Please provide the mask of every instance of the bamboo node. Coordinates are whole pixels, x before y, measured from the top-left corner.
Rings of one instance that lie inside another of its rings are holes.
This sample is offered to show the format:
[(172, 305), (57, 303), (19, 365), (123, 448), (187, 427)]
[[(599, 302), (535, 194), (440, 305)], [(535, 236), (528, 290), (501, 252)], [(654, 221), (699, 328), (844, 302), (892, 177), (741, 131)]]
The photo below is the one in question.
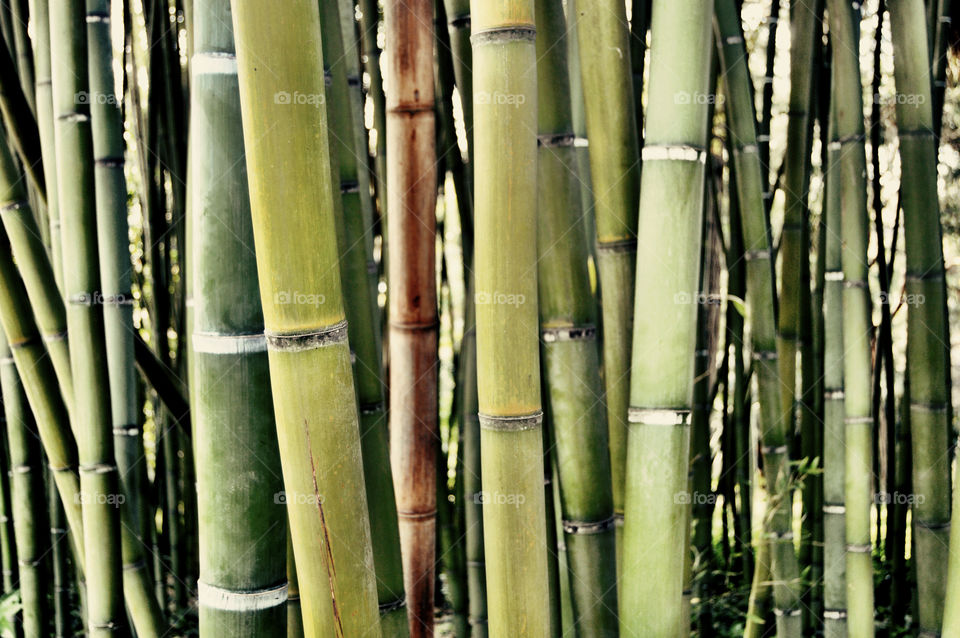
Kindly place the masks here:
[(759, 449), (763, 455), (778, 454), (785, 454), (789, 452), (789, 445), (780, 445), (778, 446), (764, 446)]
[(405, 596), (392, 601), (379, 604), (379, 613), (382, 615), (404, 608), (406, 604)]
[(614, 528), (616, 518), (612, 516), (607, 519), (599, 521), (584, 521), (562, 520), (563, 529), (566, 534), (579, 535), (592, 535), (602, 533)]
[(245, 334), (238, 334), (195, 332), (192, 337), (192, 344), (195, 352), (206, 354), (237, 355), (253, 354), (267, 352), (267, 340), (263, 333)]
[(651, 408), (635, 407), (631, 406), (628, 410), (628, 423), (635, 424), (657, 426), (685, 426), (690, 424), (690, 417), (691, 411), (687, 408)]
[(265, 610), (284, 604), (288, 598), (288, 583), (258, 590), (237, 591), (224, 589), (198, 581), (197, 595), (199, 604), (219, 610), (240, 612)]
[(29, 203), (24, 200), (19, 200), (15, 201), (9, 202), (0, 207), (0, 213), (4, 213), (10, 211), (15, 211), (29, 209)]
[(471, 16), (468, 12), (467, 14), (459, 15), (448, 19), (448, 26), (456, 28), (469, 28), (471, 24)]
[(95, 159), (95, 166), (103, 168), (123, 168), (125, 164), (125, 159), (122, 157), (106, 157)]
[(89, 12), (86, 16), (86, 23), (89, 24), (97, 24), (95, 23), (110, 24), (110, 16), (108, 12)]
[(920, 412), (931, 414), (939, 414), (943, 415), (949, 413), (949, 405), (945, 403), (931, 403), (915, 402), (911, 401), (909, 405), (910, 410)]
[(764, 351), (760, 350), (756, 350), (752, 352), (752, 356), (753, 360), (760, 361), (768, 361), (768, 362), (777, 360), (778, 354), (776, 350), (770, 350)]
[(858, 280), (844, 279), (843, 283), (843, 287), (849, 289), (867, 289), (868, 285), (867, 281), (863, 280)]
[(800, 608), (783, 609), (774, 607), (773, 611), (774, 611), (775, 616), (782, 617), (795, 617), (800, 616), (801, 612)]
[(66, 330), (58, 333), (48, 334), (44, 334), (42, 338), (44, 342), (49, 343), (53, 343), (62, 341), (66, 340), (68, 334)]
[(547, 134), (543, 135), (537, 135), (538, 147), (548, 148), (573, 147), (575, 143), (575, 136), (572, 134), (564, 134), (552, 135)]
[(122, 567), (122, 571), (136, 571), (147, 567), (147, 563), (145, 559), (141, 558), (141, 559), (133, 563), (124, 564)]
[(641, 153), (643, 161), (687, 161), (705, 164), (707, 156), (707, 152), (705, 148), (697, 146), (685, 144), (661, 144), (659, 145), (645, 145)]
[(385, 409), (384, 401), (374, 401), (376, 402), (361, 403), (359, 406), (359, 413), (362, 415), (369, 415), (381, 412)]
[(846, 551), (852, 553), (869, 553), (872, 551), (872, 547), (870, 543), (866, 544), (846, 544)]
[(847, 611), (844, 609), (824, 609), (823, 614), (823, 619), (828, 620), (844, 621), (847, 617)]
[(829, 389), (824, 391), (824, 400), (843, 400), (845, 397), (845, 392), (843, 388), (838, 389)]
[(851, 416), (844, 418), (844, 425), (856, 425), (873, 424), (873, 416)]
[(340, 194), (346, 194), (359, 193), (359, 185), (357, 181), (348, 181), (341, 181), (340, 186)]
[(117, 467), (115, 464), (97, 463), (96, 464), (80, 465), (79, 468), (79, 472), (86, 474), (106, 474), (117, 471)]
[(268, 350), (275, 351), (300, 352), (317, 349), (328, 346), (346, 343), (347, 339), (347, 321), (343, 320), (335, 324), (317, 330), (295, 333), (277, 333), (269, 332), (265, 334)]
[(925, 521), (918, 518), (917, 517), (916, 522), (921, 528), (931, 531), (941, 531), (947, 529), (949, 529), (951, 524), (949, 519), (942, 521)]
[(591, 324), (581, 326), (560, 327), (552, 328), (545, 328), (541, 330), (541, 337), (545, 343), (551, 343), (567, 341), (590, 341), (595, 340), (597, 333), (596, 327)]
[(538, 410), (528, 415), (504, 416), (499, 416), (489, 415), (478, 413), (481, 428), (489, 431), (514, 432), (538, 429), (542, 426), (543, 414), (542, 410)]
[(845, 515), (845, 504), (824, 504), (822, 507), (822, 513), (830, 515)]
[(89, 116), (83, 113), (75, 112), (67, 112), (57, 116), (57, 120), (59, 121), (71, 123), (84, 123), (89, 122)]
[(123, 436), (134, 437), (138, 436), (140, 432), (139, 428), (135, 425), (131, 424), (126, 426), (117, 426), (112, 429), (113, 434), (116, 436)]
[(832, 270), (830, 271), (826, 271), (824, 274), (825, 281), (838, 282), (843, 282), (843, 270)]
[(770, 260), (771, 256), (771, 252), (769, 248), (765, 248), (763, 249), (759, 249), (747, 251), (744, 254), (745, 258), (748, 262), (760, 259)]
[(29, 474), (32, 470), (31, 466), (23, 464), (19, 464), (11, 467), (11, 472), (19, 474)]
[(531, 25), (508, 25), (477, 31), (472, 34), (470, 38), (471, 44), (475, 46), (485, 44), (500, 43), (507, 41), (527, 41), (531, 42), (535, 41), (536, 29)]
[(629, 253), (636, 252), (637, 248), (637, 241), (635, 237), (626, 239), (607, 241), (598, 240), (596, 246), (599, 253)]
[(194, 54), (191, 59), (190, 71), (192, 75), (207, 74), (222, 74), (233, 75), (237, 74), (238, 67), (236, 57), (233, 53), (223, 52), (205, 52)]

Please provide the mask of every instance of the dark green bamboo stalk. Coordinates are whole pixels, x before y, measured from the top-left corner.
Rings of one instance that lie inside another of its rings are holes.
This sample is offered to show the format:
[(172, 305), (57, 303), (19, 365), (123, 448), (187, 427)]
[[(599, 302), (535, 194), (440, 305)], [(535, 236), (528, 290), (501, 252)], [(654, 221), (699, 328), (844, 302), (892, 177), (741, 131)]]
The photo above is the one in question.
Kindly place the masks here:
[(16, 70), (16, 64), (9, 48), (0, 41), (0, 111), (9, 131), (11, 145), (23, 163), (24, 170), (40, 201), (45, 203), (46, 191), (47, 187), (42, 170), (42, 154), (36, 119), (22, 88)]
[(89, 111), (80, 96), (88, 93), (87, 44), (81, 26), (84, 21), (84, 7), (80, 0), (52, 3), (50, 16), (52, 72), (59, 201), (63, 212), (64, 295), (67, 300), (67, 325), (72, 337), (70, 344), (71, 369), (76, 383), (72, 416), (78, 445), (84, 536), (83, 550), (86, 557), (87, 609), (86, 627), (91, 637), (110, 636), (127, 625), (123, 604), (120, 514), (117, 501), (121, 496), (113, 443), (102, 302), (100, 271), (97, 259), (97, 223), (94, 202), (94, 152)]
[(0, 126), (0, 215), (31, 302), (39, 328), (54, 367), (64, 400), (69, 407), (73, 398), (73, 384), (67, 338), (66, 314), (63, 301), (57, 288), (49, 258), (43, 245), (35, 217), (30, 207), (20, 174), (8, 150), (6, 132)]
[(36, 429), (5, 337), (0, 329), (0, 383), (3, 395), (3, 405), (10, 459), (11, 507), (7, 512), (12, 516), (16, 548), (20, 595), (23, 607), (22, 627), (24, 638), (40, 638), (49, 634), (48, 626), (50, 621), (47, 588), (49, 569), (47, 520), (41, 451), (37, 439)]
[[(30, 12), (34, 27), (33, 52), (35, 71), (36, 116), (42, 157), (42, 168), (46, 184), (57, 184), (56, 167), (51, 72), (49, 14), (48, 0), (31, 0)], [(51, 187), (46, 194), (48, 228), (51, 262), (58, 287), (61, 291), (63, 274), (60, 238), (60, 224), (57, 188)]]
[[(948, 538), (953, 548), (960, 542), (960, 531), (950, 531), (950, 459), (947, 451), (952, 434), (949, 373), (950, 363), (940, 211), (937, 186), (937, 151), (931, 95), (930, 67), (925, 58), (927, 39), (922, 2), (900, 0), (888, 3), (895, 57), (896, 111), (903, 174), (901, 189), (906, 256), (907, 352), (907, 374), (910, 380), (910, 415), (913, 469), (913, 533), (917, 578), (918, 622), (921, 633), (960, 631), (960, 614), (950, 611), (949, 626), (944, 616), (946, 590), (960, 586), (960, 579), (952, 586), (948, 584)], [(960, 577), (951, 567), (950, 580)]]
[(459, 92), (468, 143), (468, 156), (472, 158), (473, 152), (473, 107), (472, 49), (470, 43), (471, 25), (470, 0), (443, 0), (447, 19), (447, 25), (456, 86)]
[(384, 635), (399, 636), (407, 634), (407, 614), (404, 608), (404, 589), (396, 502), (391, 471), (379, 338), (379, 317), (368, 289), (369, 265), (372, 261), (372, 253), (368, 251), (369, 228), (364, 207), (364, 188), (369, 194), (369, 182), (364, 187), (359, 181), (359, 173), (366, 164), (363, 153), (350, 136), (339, 132), (352, 130), (354, 119), (358, 114), (349, 91), (349, 64), (344, 53), (340, 16), (336, 2), (321, 2), (322, 48), (330, 82), (327, 94), (327, 112), (330, 123), (331, 162), (336, 158), (332, 177), (339, 186), (339, 199), (334, 206), (337, 216), (340, 270), (344, 294), (344, 308), (349, 328), (349, 341), (354, 359), (354, 379), (357, 391), (364, 472), (381, 614), (381, 628)]
[(873, 498), (873, 425), (871, 391), (871, 330), (867, 251), (869, 233), (866, 203), (866, 160), (864, 146), (863, 110), (858, 51), (858, 31), (859, 11), (844, 0), (829, 0), (828, 4), (833, 58), (833, 92), (837, 121), (836, 135), (840, 144), (838, 175), (841, 183), (840, 205), (842, 282), (844, 419), (845, 427), (845, 479), (846, 565), (848, 633), (852, 638), (871, 638), (874, 634), (874, 591), (872, 567), (871, 514)]
[[(687, 621), (682, 616), (682, 594), (689, 505), (680, 497), (687, 492), (697, 307), (694, 302), (698, 292), (707, 135), (707, 101), (691, 98), (709, 93), (710, 76), (712, 6), (707, 3), (654, 0), (651, 17), (650, 103), (648, 107), (638, 230), (636, 303), (634, 315), (630, 401), (620, 625), (621, 635), (677, 636)], [(676, 41), (702, 43), (679, 56), (672, 52), (667, 43)], [(610, 288), (603, 280), (601, 287), (606, 304)]]
[(542, 637), (550, 631), (542, 433), (540, 390), (536, 260), (537, 166), (536, 162), (537, 88), (534, 6), (531, 0), (511, 0), (496, 3), (478, 2), (471, 3), (474, 86), (474, 121), (476, 196), (475, 290), (477, 342), (477, 376), (481, 448), (485, 560), (490, 636)]
[(640, 145), (642, 148), (644, 127), (642, 102), (644, 83), (644, 76), (647, 48), (647, 38), (650, 25), (652, 0), (632, 0), (631, 7), (630, 30), (630, 53), (634, 100), (635, 107), (636, 127)]
[[(2, 579), (3, 595), (9, 595), (14, 593), (19, 582), (19, 569), (15, 536), (10, 484), (11, 474), (7, 440), (5, 431), (0, 438), (0, 566), (2, 566)], [(14, 630), (11, 634), (15, 635), (21, 629), (19, 619), (14, 613), (9, 613), (5, 618), (12, 626)]]
[(17, 66), (17, 70), (26, 100), (32, 112), (36, 115), (36, 96), (34, 90), (35, 79), (32, 51), (28, 31), (28, 22), (30, 18), (27, 0), (10, 0), (10, 8), (11, 24), (13, 32), (13, 40)]
[(287, 611), (287, 632), (286, 634), (288, 638), (303, 638), (304, 634), (303, 620), (301, 608), (299, 587), (297, 577), (295, 561), (292, 543), (289, 533), (289, 528), (288, 526), (287, 543), (287, 561), (288, 595), (286, 607)]
[(285, 500), (302, 498), (300, 494), (284, 494), (269, 385), (267, 352), (257, 281), (244, 152), (236, 61), (229, 0), (199, 0), (195, 2), (190, 117), (190, 201), (192, 253), (189, 257), (193, 301), (191, 379), (196, 453), (200, 543), (199, 628), (204, 636), (287, 636), (287, 542)]
[[(304, 495), (304, 502), (288, 498), (287, 505), (301, 597), (305, 636), (379, 636), (377, 598), (354, 385), (351, 372), (339, 266), (327, 126), (319, 9), (315, 1), (301, 0), (278, 5), (233, 1), (232, 6), (238, 56), (240, 94), (254, 234), (284, 484), (288, 495)], [(284, 303), (297, 295), (315, 303)], [(265, 60), (272, 72), (262, 72)]]
[[(716, 0), (717, 37), (728, 98), (727, 114), (730, 120), (737, 193), (743, 223), (743, 236), (747, 266), (747, 306), (750, 310), (753, 371), (757, 378), (760, 438), (768, 511), (763, 515), (764, 537), (759, 540), (751, 599), (759, 600), (763, 596), (766, 578), (771, 577), (778, 636), (800, 636), (802, 627), (799, 603), (800, 591), (792, 528), (792, 501), (788, 443), (788, 408), (781, 400), (781, 384), (778, 371), (775, 300), (770, 232), (767, 222), (763, 195), (766, 183), (761, 162), (744, 42), (739, 23), (739, 15), (733, 0)], [(748, 619), (748, 627), (755, 632), (758, 620), (755, 614)]]
[[(604, 387), (596, 371), (601, 367), (597, 339), (597, 310), (589, 282), (587, 236), (581, 219), (579, 187), (570, 107), (565, 24), (562, 3), (558, 0), (536, 0), (539, 128), (538, 149), (538, 269), (541, 346), (552, 447), (560, 483), (559, 493), (574, 618), (578, 636), (616, 636), (618, 627), (616, 580), (615, 539), (607, 426), (602, 399)], [(548, 531), (556, 527), (548, 521)]]
[(375, 165), (376, 190), (380, 216), (384, 218), (386, 211), (386, 172), (386, 127), (385, 98), (380, 65), (381, 51), (378, 45), (378, 33), (380, 21), (380, 14), (378, 8), (378, 0), (360, 0), (361, 13), (360, 26), (361, 45), (365, 70), (369, 78), (368, 92), (373, 104), (373, 127), (376, 132)]
[[(630, 52), (630, 36), (623, 0), (607, 0), (592, 2), (581, 0), (575, 6), (582, 86), (585, 105), (597, 241), (596, 246), (599, 286), (602, 296), (602, 351), (613, 486), (614, 512), (619, 519), (624, 514), (627, 447), (627, 411), (629, 400), (630, 356), (636, 249), (637, 210), (640, 181), (639, 146)], [(623, 544), (618, 541), (618, 556), (622, 556)]]
[(49, 544), (51, 548), (51, 586), (53, 613), (53, 635), (57, 638), (67, 638), (70, 631), (70, 588), (71, 582), (68, 572), (68, 557), (71, 541), (67, 527), (66, 515), (54, 480), (48, 478), (47, 492), (50, 527)]
[(842, 191), (840, 167), (841, 158), (839, 141), (836, 135), (835, 110), (832, 106), (827, 158), (825, 199), (823, 207), (826, 229), (823, 236), (826, 242), (820, 253), (825, 261), (823, 306), (824, 324), (824, 490), (823, 496), (824, 552), (824, 606), (823, 621), (825, 638), (843, 638), (846, 634), (846, 592), (845, 487), (845, 458), (843, 356), (843, 340), (841, 236), (842, 232), (841, 219)]

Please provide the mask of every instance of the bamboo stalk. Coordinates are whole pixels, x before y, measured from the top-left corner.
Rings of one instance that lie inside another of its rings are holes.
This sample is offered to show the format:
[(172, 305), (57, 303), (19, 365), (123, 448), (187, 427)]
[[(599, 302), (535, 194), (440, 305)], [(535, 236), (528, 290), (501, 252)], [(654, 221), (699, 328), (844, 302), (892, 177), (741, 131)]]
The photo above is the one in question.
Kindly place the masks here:
[(257, 276), (246, 172), (242, 161), (244, 154), (236, 60), (229, 0), (199, 0), (195, 3), (193, 42), (190, 127), (190, 201), (192, 255), (187, 256), (191, 271), (192, 317), (191, 385), (197, 465), (197, 495), (200, 551), (199, 630), (204, 636), (286, 636), (288, 615), (284, 596), (287, 592), (287, 541), (285, 499), (298, 499), (298, 494), (284, 494), (274, 419), (262, 312), (256, 286)]
[(123, 604), (120, 514), (116, 499), (121, 496), (111, 428), (109, 383), (107, 371), (100, 273), (97, 257), (97, 223), (93, 197), (94, 183), (94, 152), (89, 111), (80, 96), (88, 91), (87, 44), (81, 26), (84, 22), (83, 4), (78, 0), (52, 3), (50, 16), (51, 58), (57, 62), (52, 71), (59, 201), (62, 207), (64, 279), (64, 295), (67, 300), (67, 325), (72, 337), (70, 341), (71, 368), (76, 384), (72, 414), (78, 445), (84, 537), (83, 551), (86, 557), (87, 611), (86, 626), (92, 638), (112, 635), (115, 630), (123, 631), (127, 620)]
[[(712, 6), (701, 2), (653, 1), (651, 19), (650, 102), (648, 106), (639, 217), (630, 396), (625, 515), (620, 630), (625, 635), (677, 636), (688, 621), (683, 616), (682, 594), (689, 505), (680, 497), (687, 490), (697, 308), (692, 302), (698, 293), (707, 136), (708, 104), (694, 97), (708, 94), (710, 81)], [(664, 43), (675, 41), (697, 43), (686, 55), (676, 56)], [(603, 295), (611, 289), (602, 282)]]
[(952, 556), (947, 549), (960, 543), (960, 533), (950, 529), (950, 459), (947, 451), (952, 434), (949, 336), (937, 176), (937, 148), (931, 92), (930, 67), (925, 57), (927, 40), (922, 3), (906, 0), (889, 3), (890, 21), (896, 61), (894, 71), (897, 94), (896, 112), (901, 159), (904, 170), (901, 186), (906, 259), (907, 371), (910, 381), (909, 407), (912, 443), (913, 477), (912, 529), (917, 575), (918, 622), (921, 633), (960, 632), (960, 614), (944, 603), (960, 584), (956, 569), (946, 570)]
[(475, 186), (476, 235), (475, 264), (476, 343), (486, 584), (490, 636), (545, 637), (550, 628), (542, 446), (536, 267), (536, 233), (537, 172), (536, 155), (537, 99), (534, 3), (529, 0), (512, 0), (498, 3), (476, 2), (471, 4), (474, 94)]
[(9, 47), (0, 42), (0, 113), (8, 126), (12, 146), (23, 163), (24, 170), (40, 201), (45, 203), (47, 186), (41, 168), (42, 164), (41, 143), (34, 114), (21, 86), (15, 63)]
[(45, 491), (41, 453), (34, 424), (6, 338), (0, 329), (0, 383), (3, 395), (3, 405), (10, 460), (11, 506), (7, 513), (12, 519), (15, 538), (20, 596), (23, 608), (22, 629), (25, 638), (38, 638), (49, 635), (48, 626), (50, 619), (46, 584), (49, 573), (47, 515), (44, 509)]
[[(239, 70), (239, 81), (253, 225), (278, 436), (306, 637), (380, 635), (370, 529), (363, 475), (356, 403), (351, 373), (337, 251), (326, 116), (321, 44), (319, 9), (315, 1), (299, 0), (279, 5), (232, 1)], [(306, 295), (316, 303), (282, 303), (296, 295)], [(263, 60), (272, 71), (263, 73)]]
[[(799, 636), (802, 632), (799, 577), (792, 531), (792, 491), (790, 472), (788, 440), (790, 418), (781, 399), (776, 328), (776, 297), (771, 256), (771, 240), (764, 199), (765, 180), (760, 156), (744, 42), (739, 23), (739, 14), (732, 0), (719, 0), (715, 3), (717, 37), (727, 93), (738, 202), (742, 215), (747, 278), (747, 306), (750, 310), (751, 344), (754, 374), (757, 378), (760, 441), (768, 509), (763, 515), (763, 538), (759, 539), (752, 595), (761, 596), (765, 587), (764, 580), (771, 577), (778, 636)], [(754, 632), (757, 618), (748, 617), (748, 624)]]
[(843, 275), (842, 309), (843, 317), (843, 382), (844, 386), (846, 569), (848, 619), (848, 635), (854, 638), (872, 637), (874, 633), (874, 592), (872, 563), (871, 516), (873, 497), (873, 450), (872, 439), (874, 423), (871, 401), (871, 330), (867, 251), (869, 233), (866, 202), (864, 131), (858, 50), (857, 24), (859, 15), (850, 4), (839, 0), (829, 0), (828, 4), (833, 58), (833, 94), (836, 106), (837, 125), (836, 134), (840, 143), (839, 177), (841, 184), (841, 260)]
[[(579, 636), (617, 636), (616, 552), (609, 451), (602, 382), (596, 372), (601, 367), (597, 338), (597, 307), (590, 288), (588, 268), (588, 242), (582, 221), (569, 93), (565, 17), (559, 0), (536, 0), (539, 128), (538, 142), (538, 268), (541, 347), (552, 448), (560, 484), (559, 492), (574, 619)], [(548, 521), (548, 531), (556, 527)]]
[(386, 182), (386, 127), (385, 98), (380, 64), (381, 52), (378, 43), (378, 35), (380, 20), (380, 14), (378, 8), (378, 0), (360, 0), (361, 17), (360, 22), (360, 35), (364, 66), (369, 79), (368, 94), (373, 104), (373, 128), (376, 132), (375, 157), (375, 171), (376, 191), (381, 219), (385, 216), (387, 191)]
[(433, 6), (431, 0), (402, 1), (390, 0), (384, 6), (388, 60), (385, 80), (391, 88), (387, 95), (388, 233), (389, 326), (391, 463), (396, 491), (411, 637), (430, 636), (433, 632), (434, 575), (436, 526), (435, 447), (438, 437), (438, 411), (437, 376), (438, 323), (435, 260), (436, 223), (435, 214), (437, 181), (434, 100), (435, 94), (433, 56)]
[[(603, 326), (602, 349), (615, 515), (620, 519), (624, 514), (627, 447), (630, 355), (636, 252), (637, 207), (639, 202), (640, 172), (636, 106), (631, 75), (630, 38), (623, 0), (582, 1), (574, 7), (580, 58), (580, 66), (589, 142), (590, 171), (597, 239), (596, 251)], [(618, 533), (618, 566), (622, 561), (623, 544)]]

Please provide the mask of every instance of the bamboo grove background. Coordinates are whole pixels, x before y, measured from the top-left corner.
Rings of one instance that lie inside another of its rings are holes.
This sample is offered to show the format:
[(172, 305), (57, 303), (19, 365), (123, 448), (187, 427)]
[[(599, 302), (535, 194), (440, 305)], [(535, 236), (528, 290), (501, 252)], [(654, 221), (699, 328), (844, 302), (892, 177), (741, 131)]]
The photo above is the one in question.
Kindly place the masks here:
[(943, 0), (0, 0), (0, 590), (0, 633), (6, 636), (560, 637), (799, 636), (960, 637), (960, 527), (950, 527), (960, 496), (955, 465), (960, 235), (960, 3)]

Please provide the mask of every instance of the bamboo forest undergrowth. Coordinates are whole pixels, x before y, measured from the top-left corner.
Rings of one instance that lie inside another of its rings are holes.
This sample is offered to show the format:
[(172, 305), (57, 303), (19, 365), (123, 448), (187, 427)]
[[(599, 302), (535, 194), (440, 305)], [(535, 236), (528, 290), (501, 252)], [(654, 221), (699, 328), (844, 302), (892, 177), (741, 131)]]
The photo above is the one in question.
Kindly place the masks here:
[(956, 459), (960, 371), (960, 0), (0, 0), (0, 638), (679, 638), (960, 638), (960, 472)]

